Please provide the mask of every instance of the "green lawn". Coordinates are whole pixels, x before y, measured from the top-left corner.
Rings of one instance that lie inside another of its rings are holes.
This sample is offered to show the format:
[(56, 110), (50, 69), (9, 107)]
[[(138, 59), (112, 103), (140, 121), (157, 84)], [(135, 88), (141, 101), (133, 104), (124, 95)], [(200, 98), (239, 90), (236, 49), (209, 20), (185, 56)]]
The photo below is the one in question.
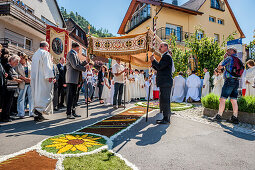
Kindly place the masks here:
[(65, 170), (131, 170), (131, 168), (125, 164), (125, 162), (118, 157), (113, 154), (115, 153), (112, 153), (106, 150), (104, 150), (98, 153), (84, 156), (78, 157), (65, 158), (64, 162), (63, 160), (63, 165)]

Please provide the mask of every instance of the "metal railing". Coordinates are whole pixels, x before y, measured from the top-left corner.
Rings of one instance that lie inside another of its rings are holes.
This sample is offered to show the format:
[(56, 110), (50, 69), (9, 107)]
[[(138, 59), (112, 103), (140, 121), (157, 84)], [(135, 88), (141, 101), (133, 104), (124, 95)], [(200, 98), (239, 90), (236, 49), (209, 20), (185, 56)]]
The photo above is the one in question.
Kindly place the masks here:
[(189, 38), (192, 34), (193, 33), (185, 32), (180, 30), (164, 27), (162, 27), (158, 29), (157, 32), (157, 36), (163, 40), (167, 40), (171, 38), (173, 34), (175, 37), (176, 35), (176, 40), (179, 42), (183, 42), (184, 40)]
[(0, 0), (0, 5), (3, 4), (11, 4), (17, 9), (22, 12), (23, 12), (32, 19), (38, 22), (43, 25), (47, 24), (46, 23), (32, 13), (27, 10), (26, 6), (27, 5), (22, 2), (23, 1), (16, 0)]

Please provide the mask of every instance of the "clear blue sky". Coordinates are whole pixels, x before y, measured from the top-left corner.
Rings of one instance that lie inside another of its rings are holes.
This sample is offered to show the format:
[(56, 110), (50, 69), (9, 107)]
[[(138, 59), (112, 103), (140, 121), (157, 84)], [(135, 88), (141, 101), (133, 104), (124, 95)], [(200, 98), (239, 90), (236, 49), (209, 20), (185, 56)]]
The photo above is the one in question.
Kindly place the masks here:
[[(70, 11), (77, 12), (86, 19), (93, 25), (97, 28), (105, 28), (115, 35), (117, 35), (117, 32), (131, 1), (132, 0), (58, 0), (59, 6), (62, 6), (66, 8), (68, 12)], [(243, 31), (247, 38), (243, 40), (245, 44), (253, 40), (253, 32), (255, 28), (254, 9), (255, 11), (255, 0), (228, 0), (229, 3)], [(179, 0), (179, 4), (183, 4), (189, 0)], [(165, 0), (165, 2), (170, 2), (173, 0)]]

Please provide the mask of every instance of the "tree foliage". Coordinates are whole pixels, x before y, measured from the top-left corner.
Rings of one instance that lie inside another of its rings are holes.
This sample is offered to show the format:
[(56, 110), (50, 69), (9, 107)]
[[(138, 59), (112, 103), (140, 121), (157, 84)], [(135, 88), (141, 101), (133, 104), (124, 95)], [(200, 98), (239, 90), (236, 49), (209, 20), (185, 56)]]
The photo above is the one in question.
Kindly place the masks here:
[(108, 32), (108, 30), (106, 29), (102, 29), (104, 28), (97, 29), (88, 22), (85, 18), (81, 16), (76, 12), (74, 13), (72, 10), (69, 14), (67, 11), (64, 7), (61, 7), (61, 12), (64, 18), (71, 18), (84, 30), (88, 33), (89, 30), (88, 29), (89, 24), (91, 26), (90, 31), (90, 32), (93, 36), (100, 37), (113, 37), (113, 34)]

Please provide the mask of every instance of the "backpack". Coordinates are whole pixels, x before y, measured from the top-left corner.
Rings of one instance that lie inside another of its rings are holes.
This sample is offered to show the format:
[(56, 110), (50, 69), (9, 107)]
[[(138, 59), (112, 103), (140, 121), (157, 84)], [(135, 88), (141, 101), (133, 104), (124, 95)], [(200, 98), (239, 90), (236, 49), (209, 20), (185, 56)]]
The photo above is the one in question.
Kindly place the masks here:
[(231, 57), (233, 58), (234, 62), (234, 63), (233, 67), (232, 72), (227, 71), (233, 76), (236, 77), (241, 77), (243, 73), (245, 68), (244, 65), (241, 60), (237, 57), (232, 55)]

